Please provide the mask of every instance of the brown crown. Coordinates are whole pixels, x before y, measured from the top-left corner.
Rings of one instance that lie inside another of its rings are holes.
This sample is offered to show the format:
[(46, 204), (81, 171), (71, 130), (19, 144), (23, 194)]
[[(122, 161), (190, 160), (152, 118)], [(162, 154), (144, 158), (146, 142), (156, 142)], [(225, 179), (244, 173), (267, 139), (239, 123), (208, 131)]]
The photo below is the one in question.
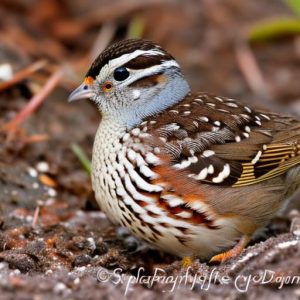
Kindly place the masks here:
[(158, 49), (164, 53), (163, 55), (149, 56), (139, 56), (129, 62), (124, 66), (133, 69), (140, 69), (150, 67), (150, 66), (159, 64), (163, 61), (169, 60), (174, 58), (163, 49), (152, 41), (140, 39), (126, 39), (128, 40), (123, 40), (109, 46), (95, 59), (85, 77), (91, 76), (89, 77), (95, 78), (100, 72), (101, 68), (105, 65), (111, 60), (121, 56), (135, 51), (136, 50), (145, 50)]

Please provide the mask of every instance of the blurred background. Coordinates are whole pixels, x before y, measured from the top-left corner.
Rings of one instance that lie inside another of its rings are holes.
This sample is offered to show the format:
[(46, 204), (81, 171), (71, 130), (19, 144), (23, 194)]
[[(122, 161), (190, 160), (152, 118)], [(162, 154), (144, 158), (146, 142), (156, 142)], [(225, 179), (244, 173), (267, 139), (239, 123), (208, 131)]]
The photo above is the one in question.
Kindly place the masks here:
[(60, 86), (70, 87), (78, 84), (94, 58), (111, 42), (130, 37), (140, 37), (153, 40), (167, 49), (177, 58), (194, 89), (218, 93), (251, 101), (255, 99), (266, 99), (273, 103), (293, 103), (295, 107), (300, 94), (299, 74), (300, 40), (299, 36), (300, 28), (299, 21), (300, 7), (299, 0), (262, 0), (258, 1), (220, 0), (190, 0), (186, 1), (174, 0), (128, 0), (124, 1), (116, 0), (2, 0), (0, 6), (0, 39), (1, 43), (0, 54), (0, 64), (9, 63), (15, 72), (39, 59), (47, 59), (48, 65), (42, 69), (47, 69), (54, 65), (64, 70), (64, 75)]
[[(121, 259), (123, 266), (130, 262), (131, 256), (111, 254), (109, 248), (102, 243), (107, 238), (111, 239), (117, 235), (95, 204), (89, 178), (91, 150), (95, 133), (100, 120), (99, 112), (90, 101), (82, 101), (72, 104), (67, 103), (67, 96), (82, 80), (92, 61), (110, 43), (127, 38), (144, 38), (152, 40), (166, 48), (179, 62), (194, 91), (204, 91), (238, 99), (250, 105), (255, 104), (300, 116), (300, 0), (145, 0), (0, 0), (0, 206), (1, 218), (0, 259), (25, 272), (33, 267), (38, 271), (45, 271), (46, 266), (39, 259), (39, 264), (14, 253), (14, 260), (10, 257), (12, 249), (22, 249), (24, 256), (30, 247), (31, 255), (37, 241), (41, 238), (48, 242), (37, 249), (47, 248), (47, 254), (43, 254), (52, 264), (52, 268), (60, 264), (72, 268), (87, 264), (106, 265), (107, 261), (95, 262), (95, 257), (107, 253), (113, 263)], [(278, 220), (271, 230), (272, 234), (289, 230), (290, 218)], [(150, 263), (152, 258), (148, 255), (146, 260), (141, 256), (134, 257), (134, 264)], [(95, 247), (93, 251), (84, 242), (88, 236), (95, 238)], [(119, 252), (121, 242), (117, 240), (114, 245)], [(77, 247), (79, 234), (83, 246)], [(69, 254), (75, 247), (78, 254)], [(69, 226), (59, 227), (62, 221)], [(81, 210), (80, 221), (77, 212)]]

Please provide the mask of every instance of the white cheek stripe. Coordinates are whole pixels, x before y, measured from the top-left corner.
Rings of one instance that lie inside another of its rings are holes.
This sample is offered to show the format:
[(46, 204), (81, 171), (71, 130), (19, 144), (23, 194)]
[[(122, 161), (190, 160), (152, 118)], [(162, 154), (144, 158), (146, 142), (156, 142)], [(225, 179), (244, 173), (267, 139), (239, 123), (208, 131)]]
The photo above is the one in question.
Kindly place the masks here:
[(156, 73), (160, 73), (162, 71), (171, 67), (175, 67), (179, 68), (179, 67), (178, 63), (174, 60), (168, 60), (170, 61), (166, 61), (158, 65), (155, 65), (151, 67), (141, 70), (142, 69), (136, 70), (130, 70), (130, 75), (127, 80), (125, 80), (120, 84), (119, 85), (120, 87), (125, 86), (127, 86), (141, 78), (146, 77), (150, 75), (152, 75)]
[(140, 98), (141, 92), (138, 90), (133, 90), (133, 99), (136, 100), (139, 98)]

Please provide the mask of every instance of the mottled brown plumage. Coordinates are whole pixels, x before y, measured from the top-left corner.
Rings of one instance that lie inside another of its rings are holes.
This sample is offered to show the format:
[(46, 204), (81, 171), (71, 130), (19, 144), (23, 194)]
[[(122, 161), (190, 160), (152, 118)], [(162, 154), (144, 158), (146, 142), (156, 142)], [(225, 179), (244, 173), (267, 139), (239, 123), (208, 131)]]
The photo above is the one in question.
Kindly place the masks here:
[(160, 47), (151, 42), (142, 40), (127, 40), (108, 47), (93, 63), (83, 84), (69, 97), (73, 100), (88, 96), (96, 103), (103, 115), (94, 143), (92, 181), (98, 203), (113, 223), (128, 227), (132, 233), (161, 249), (180, 256), (194, 255), (204, 259), (212, 257), (213, 261), (226, 260), (240, 253), (257, 230), (266, 225), (300, 186), (300, 122), (292, 117), (266, 111), (242, 104), (235, 100), (203, 93), (192, 94), (179, 66), (172, 56)]
[[(141, 129), (150, 134), (152, 138), (159, 138), (164, 142), (163, 151), (169, 155), (172, 164), (179, 164), (191, 157), (196, 157), (198, 161), (183, 169), (191, 175), (197, 174), (204, 168), (212, 164), (216, 171), (200, 182), (212, 184), (237, 186), (244, 184), (254, 184), (262, 180), (266, 180), (286, 172), (286, 168), (300, 163), (300, 148), (299, 144), (300, 136), (300, 126), (298, 121), (289, 116), (281, 116), (277, 114), (259, 110), (255, 110), (241, 104), (234, 100), (223, 97), (219, 97), (205, 93), (200, 93), (195, 95), (189, 95), (178, 104), (176, 104), (154, 117), (148, 117)], [(227, 162), (230, 166), (231, 172), (227, 178), (221, 182), (213, 183), (214, 173), (221, 172)], [(249, 176), (245, 179), (245, 168), (253, 166), (252, 170), (247, 172)], [(202, 154), (206, 151), (212, 151), (209, 156)], [(256, 156), (261, 150), (261, 157)], [(147, 130), (143, 129), (147, 126)]]

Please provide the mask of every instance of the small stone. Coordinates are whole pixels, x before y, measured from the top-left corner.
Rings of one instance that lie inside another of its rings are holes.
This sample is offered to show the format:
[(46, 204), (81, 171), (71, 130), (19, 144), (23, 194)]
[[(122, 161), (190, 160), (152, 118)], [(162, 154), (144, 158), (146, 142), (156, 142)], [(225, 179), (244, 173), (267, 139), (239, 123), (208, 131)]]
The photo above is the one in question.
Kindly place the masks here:
[(34, 189), (38, 189), (39, 188), (39, 184), (36, 182), (35, 181), (32, 185), (33, 190)]
[(138, 239), (133, 236), (128, 236), (128, 237), (124, 239), (124, 243), (127, 250), (127, 251), (132, 252), (137, 250), (139, 245), (139, 243)]
[(89, 255), (85, 254), (84, 255), (80, 255), (75, 258), (72, 264), (74, 267), (78, 267), (87, 265), (91, 260), (91, 257)]
[(73, 237), (68, 246), (68, 248), (71, 250), (75, 250), (76, 252), (79, 248), (79, 250), (83, 250), (85, 247), (85, 241), (86, 241), (84, 237), (80, 236), (76, 236), (74, 237)]
[(300, 238), (300, 217), (297, 217), (293, 218), (293, 219), (291, 223), (290, 232), (292, 233), (299, 238)]
[(36, 166), (37, 170), (42, 173), (45, 173), (49, 171), (49, 164), (47, 162), (43, 161), (41, 162), (39, 162)]
[(38, 175), (38, 173), (36, 169), (29, 167), (27, 170), (28, 173), (31, 177), (36, 178)]
[(86, 271), (86, 267), (84, 266), (80, 267), (78, 267), (76, 268), (76, 272), (82, 273)]
[(96, 251), (95, 251), (98, 255), (102, 255), (108, 252), (108, 248), (109, 248), (106, 242), (103, 241), (103, 238), (99, 238), (97, 242), (96, 243)]
[(88, 247), (90, 251), (91, 249), (91, 252), (94, 252), (96, 248), (96, 244), (94, 239), (91, 237), (90, 237), (85, 240), (88, 242)]
[(13, 77), (13, 70), (11, 65), (7, 63), (5, 63), (0, 65), (0, 81), (8, 81), (12, 79)]
[(12, 272), (10, 272), (9, 276), (11, 276), (20, 275), (21, 273), (22, 272), (18, 269), (13, 270)]
[(61, 283), (57, 283), (54, 287), (53, 291), (58, 294), (60, 294), (67, 288), (65, 284), (60, 282)]
[(57, 194), (56, 190), (52, 189), (54, 188), (49, 188), (48, 191), (48, 195), (51, 197), (55, 197)]
[(29, 215), (25, 217), (26, 222), (30, 223), (31, 221), (32, 223), (33, 217)]

